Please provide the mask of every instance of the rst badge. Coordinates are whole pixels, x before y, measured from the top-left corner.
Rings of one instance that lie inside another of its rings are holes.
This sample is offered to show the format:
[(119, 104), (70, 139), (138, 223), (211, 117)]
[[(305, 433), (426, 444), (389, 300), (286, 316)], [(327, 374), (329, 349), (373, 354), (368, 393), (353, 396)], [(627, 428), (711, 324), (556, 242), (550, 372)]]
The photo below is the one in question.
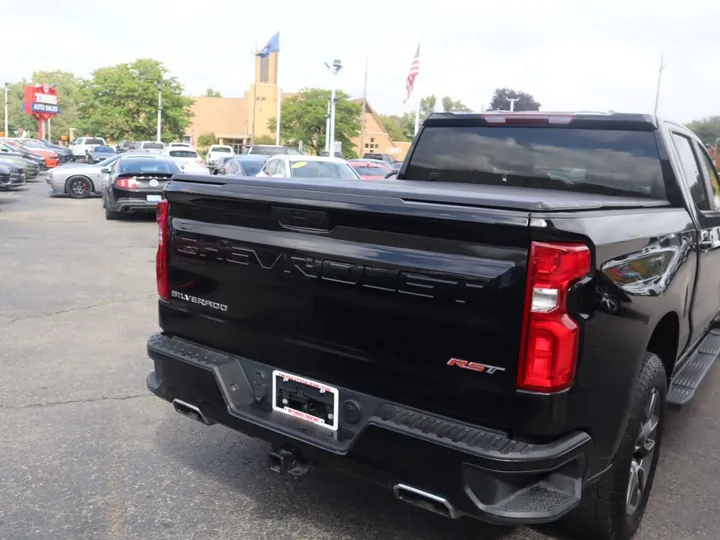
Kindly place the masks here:
[(447, 363), (448, 366), (452, 366), (472, 371), (490, 374), (505, 371), (506, 368), (474, 362), (468, 362), (468, 361), (455, 358), (451, 358)]

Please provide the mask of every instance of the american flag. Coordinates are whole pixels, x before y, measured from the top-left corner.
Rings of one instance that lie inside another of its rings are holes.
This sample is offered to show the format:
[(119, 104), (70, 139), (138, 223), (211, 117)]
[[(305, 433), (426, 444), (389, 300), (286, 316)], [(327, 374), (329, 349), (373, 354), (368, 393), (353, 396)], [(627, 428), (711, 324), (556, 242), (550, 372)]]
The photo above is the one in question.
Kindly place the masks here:
[(419, 73), (419, 63), (420, 45), (419, 43), (411, 65), (406, 81), (406, 90), (407, 94), (405, 99), (403, 103), (407, 102), (410, 98), (413, 90), (416, 78)]

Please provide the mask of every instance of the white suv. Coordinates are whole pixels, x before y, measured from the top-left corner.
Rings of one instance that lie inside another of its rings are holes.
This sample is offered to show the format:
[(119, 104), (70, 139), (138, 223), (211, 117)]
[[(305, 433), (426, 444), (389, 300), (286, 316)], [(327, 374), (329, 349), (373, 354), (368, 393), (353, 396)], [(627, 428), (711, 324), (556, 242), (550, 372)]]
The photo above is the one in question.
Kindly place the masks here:
[(211, 145), (207, 154), (206, 160), (208, 166), (213, 167), (218, 158), (234, 155), (234, 151), (232, 147), (227, 145)]

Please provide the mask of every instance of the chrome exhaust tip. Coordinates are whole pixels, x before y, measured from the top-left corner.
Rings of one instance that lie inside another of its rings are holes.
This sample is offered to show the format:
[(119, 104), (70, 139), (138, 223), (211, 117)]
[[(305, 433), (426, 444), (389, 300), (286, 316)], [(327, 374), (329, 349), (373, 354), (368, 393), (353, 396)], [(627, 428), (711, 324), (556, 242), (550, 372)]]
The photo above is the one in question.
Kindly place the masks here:
[(393, 488), (394, 495), (398, 499), (405, 502), (451, 519), (457, 519), (460, 515), (448, 500), (442, 497), (404, 484), (396, 484)]
[(178, 399), (173, 399), (172, 403), (176, 411), (182, 415), (197, 421), (207, 426), (213, 425), (215, 422), (207, 418), (197, 406), (191, 404)]

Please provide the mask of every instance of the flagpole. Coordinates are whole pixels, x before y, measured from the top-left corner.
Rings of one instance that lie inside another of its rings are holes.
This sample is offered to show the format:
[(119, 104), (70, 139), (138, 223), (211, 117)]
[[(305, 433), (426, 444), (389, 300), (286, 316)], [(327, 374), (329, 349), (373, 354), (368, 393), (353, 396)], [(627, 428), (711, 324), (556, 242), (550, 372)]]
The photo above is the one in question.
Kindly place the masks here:
[(275, 141), (276, 146), (280, 146), (281, 119), (281, 108), (282, 92), (279, 83), (279, 51), (276, 55), (276, 82), (278, 95), (277, 96), (276, 130)]
[[(422, 100), (421, 94), (417, 85), (417, 79), (419, 79), (419, 69), (415, 81), (415, 88), (417, 92), (418, 99), (415, 117), (414, 136), (416, 136), (419, 130), (420, 120), (420, 112)], [(418, 51), (422, 41), (422, 36), (421, 34), (418, 44)]]
[(255, 138), (255, 127), (256, 109), (257, 99), (258, 71), (257, 61), (258, 55), (257, 45), (255, 42), (254, 53), (254, 66), (253, 64), (254, 72), (253, 101), (253, 111), (252, 118), (251, 137), (250, 144), (254, 146)]

